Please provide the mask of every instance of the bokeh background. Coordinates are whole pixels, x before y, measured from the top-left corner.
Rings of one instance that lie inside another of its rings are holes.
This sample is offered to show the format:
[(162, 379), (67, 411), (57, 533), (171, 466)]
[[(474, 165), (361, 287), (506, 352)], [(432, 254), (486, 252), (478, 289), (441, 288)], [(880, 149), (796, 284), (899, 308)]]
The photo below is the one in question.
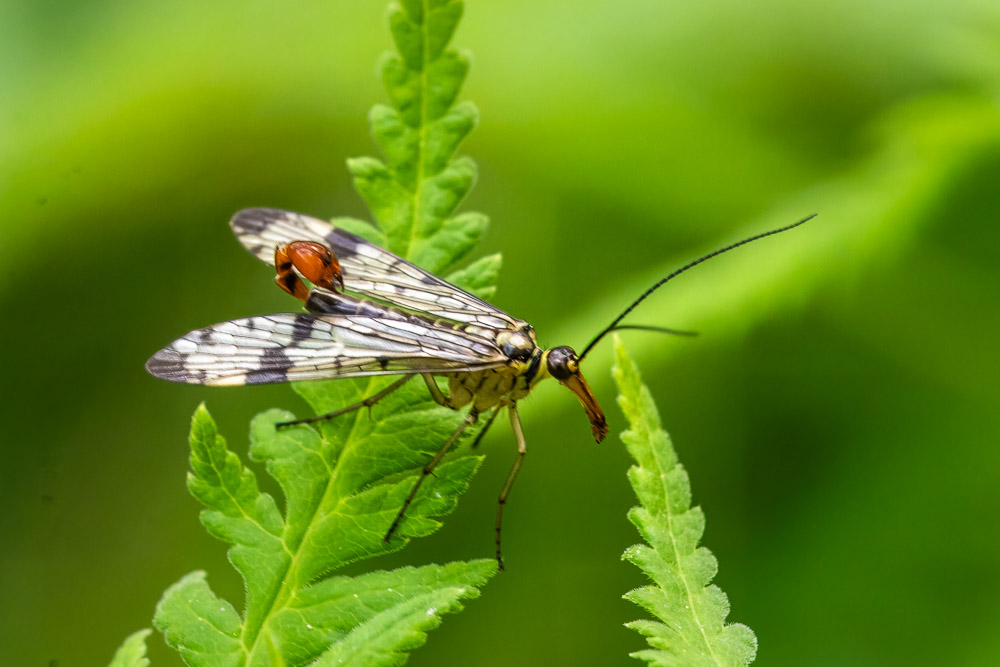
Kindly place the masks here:
[[(696, 340), (626, 332), (708, 518), (704, 542), (721, 561), (717, 582), (731, 597), (731, 618), (756, 630), (760, 665), (1000, 665), (1000, 310), (1000, 5), (990, 0), (878, 0), (737, 2), (469, 0), (455, 43), (474, 52), (473, 68), (463, 96), (479, 104), (483, 121), (463, 147), (480, 165), (480, 181), (466, 205), (494, 220), (482, 251), (505, 253), (498, 306), (535, 324), (543, 343), (582, 345), (642, 288), (689, 258), (733, 239), (819, 212), (816, 222), (696, 269), (644, 304), (631, 321), (701, 330)], [(237, 452), (245, 450), (248, 419), (268, 406), (303, 408), (287, 386), (213, 391), (158, 382), (142, 371), (146, 357), (182, 332), (212, 322), (291, 307), (262, 267), (234, 242), (225, 223), (236, 209), (260, 204), (317, 214), (369, 216), (351, 186), (343, 159), (372, 152), (366, 109), (384, 98), (373, 64), (390, 45), (382, 0), (88, 2), (5, 0), (0, 5), (0, 447), (0, 665), (103, 665), (126, 634), (147, 625), (162, 590), (192, 569), (207, 569), (212, 587), (239, 606), (243, 590), (221, 544), (205, 534), (184, 484), (188, 419), (204, 399)], [(508, 507), (505, 549), (510, 569), (432, 634), (411, 665), (622, 665), (644, 642), (620, 624), (643, 614), (619, 597), (644, 579), (618, 556), (638, 538), (624, 514), (635, 501), (624, 477), (629, 461), (616, 436), (597, 447), (575, 400), (552, 382), (521, 408), (531, 452)], [(443, 530), (373, 567), (490, 556), (495, 497), (514, 454), (510, 434), (497, 427), (487, 440), (488, 462)], [(610, 344), (587, 360), (586, 372), (616, 431), (623, 427), (610, 377)], [(155, 635), (149, 649), (155, 665), (180, 664)]]

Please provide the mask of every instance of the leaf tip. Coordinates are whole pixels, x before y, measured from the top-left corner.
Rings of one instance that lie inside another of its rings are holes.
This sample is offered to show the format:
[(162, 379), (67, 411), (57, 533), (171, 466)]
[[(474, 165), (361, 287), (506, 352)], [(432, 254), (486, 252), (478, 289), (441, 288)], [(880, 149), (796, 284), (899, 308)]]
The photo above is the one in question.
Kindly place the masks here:
[(145, 628), (131, 634), (125, 639), (117, 650), (108, 667), (146, 667), (150, 664), (146, 656), (147, 652), (146, 639), (152, 632), (152, 629)]

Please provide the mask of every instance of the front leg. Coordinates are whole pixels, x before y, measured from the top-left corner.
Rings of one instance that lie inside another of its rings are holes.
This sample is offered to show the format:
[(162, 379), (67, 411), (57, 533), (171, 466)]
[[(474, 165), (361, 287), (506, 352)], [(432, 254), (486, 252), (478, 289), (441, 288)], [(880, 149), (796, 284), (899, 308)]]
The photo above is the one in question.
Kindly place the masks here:
[(459, 410), (462, 406), (453, 401), (450, 396), (445, 395), (437, 384), (433, 376), (429, 374), (424, 373), (420, 375), (424, 380), (431, 395), (435, 402), (444, 407), (454, 410)]

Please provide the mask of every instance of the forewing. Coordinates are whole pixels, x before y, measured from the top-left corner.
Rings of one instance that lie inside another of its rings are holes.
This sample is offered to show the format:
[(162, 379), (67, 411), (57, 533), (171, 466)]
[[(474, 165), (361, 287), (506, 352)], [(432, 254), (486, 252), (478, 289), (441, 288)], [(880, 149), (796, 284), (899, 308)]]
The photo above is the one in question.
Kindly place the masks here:
[(384, 301), (405, 309), (427, 313), (457, 321), (496, 329), (519, 328), (524, 324), (476, 297), (386, 250), (355, 235), (316, 218), (282, 210), (263, 208), (252, 208), (238, 211), (229, 223), (238, 239), (250, 252), (263, 261), (273, 265), (275, 246), (297, 240), (318, 242), (328, 246), (339, 259), (347, 291)]
[(172, 381), (217, 386), (231, 386), (359, 376), (480, 370), (504, 365), (506, 359), (496, 346), (478, 337), (412, 318), (301, 313), (297, 314), (278, 314), (233, 320), (190, 332), (155, 354), (145, 366), (153, 376)]

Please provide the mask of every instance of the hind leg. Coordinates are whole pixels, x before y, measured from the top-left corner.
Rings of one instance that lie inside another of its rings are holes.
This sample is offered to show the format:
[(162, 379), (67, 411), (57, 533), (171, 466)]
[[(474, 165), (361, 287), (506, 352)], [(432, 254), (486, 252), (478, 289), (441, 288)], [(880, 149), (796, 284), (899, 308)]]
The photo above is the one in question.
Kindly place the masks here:
[(472, 408), (462, 424), (452, 433), (438, 452), (423, 468), (421, 473), (389, 528), (383, 540), (387, 543), (399, 526), (408, 508), (414, 499), (419, 489), (425, 480), (433, 471), (465, 430), (476, 423), (478, 419), (478, 412)]
[(518, 452), (516, 459), (498, 498), (498, 507), (496, 521), (496, 558), (500, 571), (504, 570), (504, 565), (501, 553), (501, 534), (503, 511), (511, 489), (526, 455), (526, 443), (516, 406), (512, 404), (508, 409), (511, 424), (517, 444)]
[(412, 375), (405, 375), (398, 380), (394, 382), (384, 389), (369, 397), (359, 402), (322, 415), (275, 424), (277, 428), (281, 428), (295, 425), (306, 424), (328, 420), (354, 411), (363, 407), (370, 408), (388, 395), (400, 388), (414, 376)]

